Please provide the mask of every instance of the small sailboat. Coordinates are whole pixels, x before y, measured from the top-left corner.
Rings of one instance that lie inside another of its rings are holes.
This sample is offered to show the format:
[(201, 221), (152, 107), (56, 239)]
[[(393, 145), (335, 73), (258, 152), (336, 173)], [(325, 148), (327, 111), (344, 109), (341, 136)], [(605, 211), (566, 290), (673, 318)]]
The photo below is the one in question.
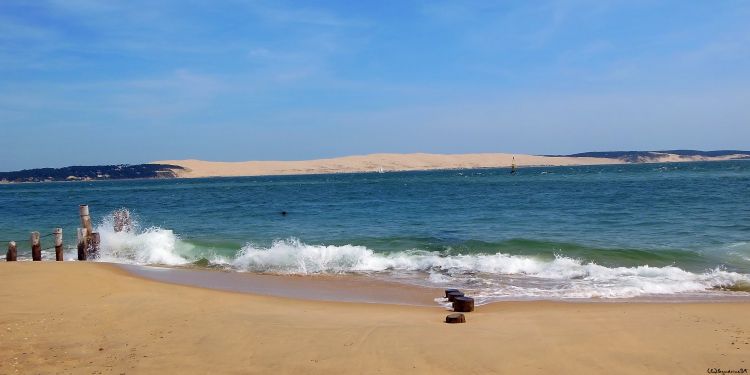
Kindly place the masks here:
[(511, 173), (512, 175), (516, 174), (517, 170), (516, 171), (515, 157), (513, 156), (511, 168), (510, 174)]
[(380, 167), (379, 168), (377, 172), (380, 173), (385, 173), (385, 172), (382, 166)]

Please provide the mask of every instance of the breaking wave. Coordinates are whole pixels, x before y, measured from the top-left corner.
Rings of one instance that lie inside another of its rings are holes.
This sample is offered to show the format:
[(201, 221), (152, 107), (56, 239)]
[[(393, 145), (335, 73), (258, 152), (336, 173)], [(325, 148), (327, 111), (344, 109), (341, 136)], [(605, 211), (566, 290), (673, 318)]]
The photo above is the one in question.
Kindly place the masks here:
[(479, 303), (506, 298), (624, 298), (648, 295), (667, 295), (683, 293), (699, 293), (717, 289), (750, 292), (750, 277), (746, 274), (728, 271), (718, 267), (700, 272), (691, 272), (675, 266), (656, 267), (647, 265), (628, 267), (609, 267), (561, 255), (550, 258), (505, 253), (454, 255), (434, 251), (414, 250), (386, 253), (374, 251), (364, 246), (350, 245), (308, 245), (296, 239), (279, 240), (266, 247), (247, 244), (231, 256), (221, 256), (210, 250), (202, 249), (182, 240), (170, 230), (154, 227), (141, 229), (135, 224), (131, 232), (114, 232), (106, 221), (98, 228), (102, 240), (99, 260), (103, 261), (155, 265), (176, 265), (199, 264), (218, 266), (229, 270), (299, 275), (357, 273), (379, 275), (427, 286), (456, 286), (472, 291)]
[(99, 233), (101, 240), (98, 260), (108, 262), (137, 264), (182, 265), (190, 263), (194, 248), (188, 243), (181, 241), (177, 235), (171, 230), (155, 227), (141, 228), (137, 219), (133, 217), (129, 226), (123, 231), (117, 233), (114, 229), (114, 215), (110, 214), (104, 218), (102, 222), (96, 229)]

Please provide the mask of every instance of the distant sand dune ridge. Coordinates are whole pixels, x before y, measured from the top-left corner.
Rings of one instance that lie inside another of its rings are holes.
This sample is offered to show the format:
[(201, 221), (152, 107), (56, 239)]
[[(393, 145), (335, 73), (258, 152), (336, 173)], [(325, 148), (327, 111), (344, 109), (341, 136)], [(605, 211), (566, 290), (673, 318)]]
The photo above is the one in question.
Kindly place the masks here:
[[(165, 160), (152, 163), (176, 165), (186, 168), (183, 170), (174, 170), (180, 178), (279, 175), (373, 172), (432, 170), (510, 167), (515, 157), (515, 164), (520, 167), (622, 164), (627, 162), (617, 158), (556, 156), (543, 156), (523, 154), (495, 153), (460, 154), (430, 154), (424, 153), (402, 154), (381, 153), (345, 157), (299, 161), (265, 161), (221, 162), (197, 160)], [(676, 162), (726, 160), (736, 159), (745, 155), (729, 155), (718, 157), (686, 156), (662, 153), (648, 160), (648, 162)]]
[(344, 173), (390, 171), (404, 171), (510, 167), (515, 157), (516, 166), (551, 166), (574, 165), (617, 164), (623, 162), (617, 159), (582, 157), (556, 157), (499, 153), (465, 154), (435, 154), (418, 153), (414, 154), (378, 154), (300, 161), (257, 161), (235, 162), (217, 162), (197, 160), (181, 160), (159, 161), (153, 163), (183, 166), (185, 171), (176, 171), (180, 177), (188, 178), (230, 176), (288, 175), (301, 174)]

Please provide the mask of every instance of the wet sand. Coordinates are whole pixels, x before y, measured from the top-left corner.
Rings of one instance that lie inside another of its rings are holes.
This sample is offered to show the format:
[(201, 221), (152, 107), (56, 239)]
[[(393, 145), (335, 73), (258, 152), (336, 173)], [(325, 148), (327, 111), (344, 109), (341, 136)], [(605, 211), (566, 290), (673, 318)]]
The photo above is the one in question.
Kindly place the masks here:
[(135, 275), (162, 282), (226, 291), (306, 300), (339, 302), (382, 303), (404, 305), (438, 307), (434, 299), (443, 293), (443, 289), (426, 288), (355, 275), (280, 275), (212, 270), (202, 270), (168, 267), (160, 267), (133, 265), (115, 265), (120, 268)]
[[(437, 307), (448, 302), (435, 298), (443, 295), (445, 289), (416, 285), (403, 281), (397, 281), (383, 273), (370, 275), (362, 274), (318, 275), (283, 275), (233, 271), (221, 269), (117, 264), (115, 266), (135, 275), (156, 281), (218, 290), (297, 299), (319, 301), (373, 303)], [(560, 301), (572, 303), (717, 303), (728, 302), (750, 302), (749, 293), (717, 290), (710, 291), (664, 295), (645, 295), (627, 298), (568, 298)], [(537, 301), (541, 298), (523, 297), (509, 297), (489, 303), (522, 302)], [(476, 304), (483, 304), (480, 298)]]
[[(482, 307), (467, 315), (467, 324), (449, 325), (442, 322), (447, 312), (441, 308), (385, 304), (312, 301), (206, 289), (147, 280), (106, 264), (76, 262), (0, 263), (0, 374), (53, 373), (204, 373), (415, 373), (419, 374), (496, 373), (705, 373), (710, 368), (736, 370), (750, 367), (750, 303), (603, 303), (525, 302), (498, 303)], [(356, 291), (368, 288), (363, 285), (355, 285)]]

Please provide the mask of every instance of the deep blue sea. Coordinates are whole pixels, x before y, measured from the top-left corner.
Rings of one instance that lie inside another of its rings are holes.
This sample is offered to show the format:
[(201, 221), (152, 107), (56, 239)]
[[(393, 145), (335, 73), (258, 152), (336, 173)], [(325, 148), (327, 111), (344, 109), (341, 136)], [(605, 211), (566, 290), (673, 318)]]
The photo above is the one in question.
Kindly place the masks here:
[[(455, 286), (470, 290), (482, 302), (501, 299), (549, 298), (606, 298), (747, 295), (750, 288), (750, 161), (600, 166), (522, 168), (513, 176), (508, 169), (494, 169), (261, 177), (14, 184), (0, 185), (0, 241), (17, 240), (21, 257), (30, 257), (29, 231), (49, 233), (56, 227), (64, 228), (66, 258), (75, 259), (75, 230), (79, 225), (78, 204), (88, 204), (102, 238), (101, 261), (217, 268), (239, 271), (293, 274), (354, 273), (421, 285)], [(126, 207), (136, 220), (132, 232), (115, 233), (111, 228), (111, 212)], [(51, 236), (43, 238), (43, 248), (52, 248)], [(55, 258), (48, 250), (44, 257)]]

